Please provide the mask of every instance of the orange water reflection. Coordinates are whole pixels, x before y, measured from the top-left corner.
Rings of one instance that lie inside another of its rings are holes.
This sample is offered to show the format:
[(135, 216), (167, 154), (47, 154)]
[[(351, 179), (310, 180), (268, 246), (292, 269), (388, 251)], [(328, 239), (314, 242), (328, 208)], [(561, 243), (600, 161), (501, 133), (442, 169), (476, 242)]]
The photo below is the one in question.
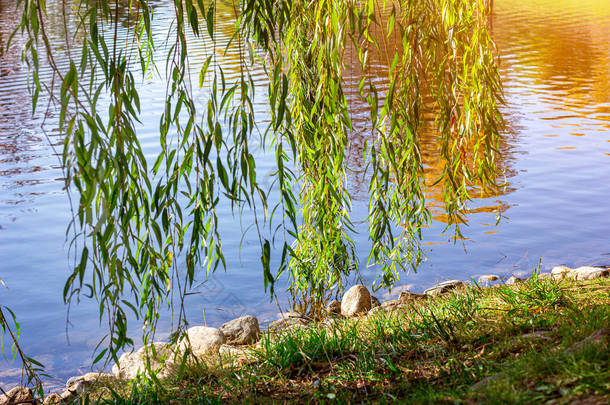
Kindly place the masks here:
[(610, 128), (610, 2), (606, 0), (532, 0), (525, 2), (516, 2), (508, 0), (500, 0), (496, 2), (493, 29), (493, 36), (500, 50), (502, 73), (509, 87), (519, 83), (528, 87), (530, 95), (539, 99), (539, 108), (533, 111), (543, 119), (552, 120), (557, 128), (573, 127), (571, 134), (575, 136), (584, 136), (590, 131), (607, 132)]
[[(354, 127), (349, 140), (349, 166), (353, 173), (350, 184), (352, 194), (358, 199), (367, 199), (367, 179), (363, 171), (367, 167), (362, 153), (365, 142), (372, 140), (369, 105), (358, 95), (358, 86), (363, 75), (367, 78), (367, 87), (371, 82), (382, 94), (389, 84), (388, 74), (389, 66), (396, 52), (402, 52), (401, 38), (395, 31), (389, 36), (386, 29), (388, 25), (389, 15), (389, 12), (379, 12), (375, 17), (378, 24), (373, 25), (371, 34), (379, 44), (379, 48), (370, 45), (367, 66), (363, 72), (358, 60), (357, 53), (353, 48), (349, 48), (344, 59), (345, 67), (344, 75), (346, 94)], [(449, 221), (445, 208), (445, 193), (442, 182), (436, 183), (445, 169), (445, 163), (440, 154), (439, 134), (434, 123), (435, 117), (433, 111), (424, 112), (424, 121), (419, 140), (426, 187), (427, 205), (435, 220), (444, 223)], [(466, 209), (466, 213), (488, 212), (501, 213), (508, 209), (507, 205), (496, 199), (502, 195), (513, 190), (504, 179), (515, 175), (510, 167), (513, 132), (508, 129), (500, 138), (500, 154), (497, 160), (496, 170), (499, 181), (502, 185), (496, 192), (481, 190), (476, 187), (472, 194), (475, 198), (487, 200), (484, 206), (480, 206), (475, 209)], [(466, 155), (472, 155), (472, 147), (466, 147)], [(425, 90), (421, 90), (424, 98), (428, 97)]]
[[(552, 148), (566, 153), (585, 146), (577, 138), (602, 137), (601, 141), (609, 142), (610, 126), (610, 0), (534, 0), (523, 2), (508, 0), (496, 0), (489, 25), (498, 49), (498, 61), (501, 75), (510, 104), (504, 109), (508, 127), (501, 137), (500, 148), (501, 154), (497, 164), (498, 177), (507, 179), (506, 187), (501, 189), (499, 195), (479, 194), (470, 213), (485, 212), (506, 212), (510, 206), (502, 201), (501, 196), (516, 190), (509, 182), (517, 173), (512, 169), (518, 139), (531, 135), (520, 133), (519, 122), (521, 118), (512, 106), (518, 106), (532, 118), (547, 123), (536, 127), (544, 138), (558, 138)], [(358, 97), (357, 86), (362, 73), (353, 50), (346, 58), (347, 94), (356, 131), (351, 135), (349, 161), (354, 173), (360, 173), (364, 168), (362, 149), (365, 141), (370, 138), (368, 106)], [(443, 164), (439, 155), (436, 131), (429, 125), (421, 140), (421, 149), (425, 172), (428, 202), (435, 220), (446, 223), (447, 219), (444, 213), (444, 193), (441, 185), (432, 185), (442, 172)], [(388, 55), (396, 51), (395, 38), (391, 38), (387, 46), (380, 40), (381, 50), (371, 52), (365, 74), (379, 88), (387, 87)], [(351, 185), (356, 194), (366, 195), (366, 184), (364, 176), (355, 175)], [(383, 15), (377, 15), (380, 26), (374, 31), (379, 40), (386, 34), (382, 28), (387, 22)], [(598, 153), (609, 155), (607, 145), (597, 143)], [(556, 130), (550, 133), (549, 128)]]

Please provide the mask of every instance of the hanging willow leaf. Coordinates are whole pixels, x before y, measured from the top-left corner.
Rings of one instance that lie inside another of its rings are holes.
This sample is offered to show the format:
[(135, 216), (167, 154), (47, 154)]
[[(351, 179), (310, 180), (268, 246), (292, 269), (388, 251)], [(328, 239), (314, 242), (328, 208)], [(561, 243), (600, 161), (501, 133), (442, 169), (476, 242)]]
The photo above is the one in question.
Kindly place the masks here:
[[(443, 187), (449, 225), (462, 223), (464, 208), (474, 189), (495, 190), (498, 141), (503, 123), (498, 108), (503, 100), (483, 0), (308, 1), (300, 0), (243, 0), (236, 7), (235, 26), (226, 49), (217, 46), (217, 13), (223, 5), (214, 1), (173, 0), (174, 20), (167, 35), (165, 66), (157, 66), (154, 50), (164, 42), (154, 35), (153, 1), (74, 1), (80, 44), (74, 44), (66, 56), (51, 46), (45, 0), (19, 0), (24, 10), (20, 29), (29, 37), (24, 52), (33, 72), (34, 108), (41, 88), (39, 55), (43, 54), (60, 82), (59, 95), (49, 86), (49, 97), (60, 104), (59, 127), (65, 139), (62, 158), (68, 191), (79, 196), (70, 248), (81, 253), (64, 291), (66, 302), (89, 290), (109, 322), (109, 334), (95, 360), (107, 356), (116, 360), (121, 349), (134, 343), (128, 333), (126, 312), (135, 311), (146, 327), (145, 342), (154, 332), (162, 304), (177, 310), (177, 330), (185, 326), (183, 305), (173, 306), (172, 295), (182, 300), (194, 280), (225, 264), (217, 206), (229, 202), (235, 212), (251, 211), (260, 248), (263, 285), (272, 294), (278, 276), (288, 273), (293, 306), (319, 314), (330, 294), (338, 292), (358, 264), (352, 234), (356, 232), (348, 183), (351, 173), (346, 154), (355, 131), (368, 134), (363, 151), (369, 194), (368, 230), (371, 246), (368, 263), (379, 267), (380, 285), (391, 286), (402, 271), (417, 267), (423, 257), (420, 247), (421, 230), (431, 219), (426, 203), (426, 187), (435, 181)], [(160, 73), (167, 83), (165, 105), (159, 113), (159, 153), (150, 169), (135, 129), (141, 117), (140, 83)], [(266, 85), (270, 122), (259, 137), (254, 99), (257, 88), (252, 68), (261, 64), (269, 79)], [(208, 91), (206, 102), (198, 102), (192, 93), (189, 55), (191, 38), (204, 43), (209, 51), (198, 71), (199, 87)], [(431, 124), (437, 132), (440, 175), (430, 180), (421, 156), (422, 135)], [(263, 187), (253, 151), (261, 145), (276, 158), (271, 178), (274, 189)], [(359, 101), (369, 107), (367, 125), (353, 122), (348, 87), (355, 84)], [(239, 58), (237, 75), (226, 74), (219, 56), (234, 49)], [(349, 85), (347, 72), (359, 69), (361, 77)], [(374, 80), (372, 68), (381, 66), (382, 80)], [(129, 26), (126, 38), (118, 35), (119, 26)], [(355, 55), (354, 66), (348, 66), (348, 55)], [(425, 122), (425, 116), (434, 115), (434, 123)]]

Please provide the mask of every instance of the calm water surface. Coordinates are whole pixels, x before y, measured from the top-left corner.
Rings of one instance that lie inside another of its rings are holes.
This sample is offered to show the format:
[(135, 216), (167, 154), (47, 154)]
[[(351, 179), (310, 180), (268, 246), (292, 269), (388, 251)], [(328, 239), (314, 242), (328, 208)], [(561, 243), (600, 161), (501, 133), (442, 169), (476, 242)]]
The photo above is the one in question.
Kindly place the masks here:
[[(556, 265), (610, 265), (610, 216), (607, 211), (610, 200), (610, 2), (606, 0), (530, 0), (526, 2), (496, 0), (491, 27), (498, 48), (500, 68), (507, 101), (504, 112), (509, 128), (503, 136), (501, 167), (506, 171), (508, 186), (499, 197), (474, 200), (464, 232), (465, 240), (456, 244), (449, 234), (442, 234), (445, 225), (441, 214), (423, 233), (428, 258), (416, 274), (403, 275), (400, 285), (418, 292), (443, 279), (466, 279), (489, 273), (504, 275), (529, 273), (541, 257), (544, 270)], [(20, 65), (18, 44), (6, 50), (6, 40), (17, 17), (13, 1), (0, 0), (0, 208), (0, 276), (10, 289), (0, 288), (0, 304), (13, 308), (21, 323), (23, 349), (44, 363), (55, 378), (48, 381), (50, 386), (61, 384), (69, 376), (88, 371), (92, 350), (104, 330), (98, 327), (96, 304), (85, 300), (70, 309), (70, 324), (66, 324), (66, 310), (60, 295), (70, 267), (64, 232), (71, 215), (63, 186), (61, 169), (53, 147), (62, 144), (52, 125), (41, 126), (44, 117), (31, 115), (25, 68)], [(187, 301), (189, 319), (194, 323), (202, 322), (205, 307), (207, 323), (216, 326), (232, 317), (246, 312), (256, 314), (264, 321), (272, 320), (278, 311), (264, 293), (256, 239), (247, 238), (240, 252), (237, 247), (242, 234), (239, 221), (231, 216), (229, 206), (222, 211), (228, 271), (197, 287)], [(152, 157), (158, 149), (157, 126), (165, 91), (162, 80), (143, 85), (142, 99), (147, 101), (139, 134), (147, 153)], [(366, 215), (366, 187), (355, 178), (349, 184), (355, 194), (355, 217)], [(0, 386), (16, 384), (20, 369), (0, 359)], [(159, 34), (168, 26), (171, 14), (160, 5), (156, 11)], [(352, 167), (362, 163), (357, 152), (363, 140), (355, 133), (352, 142)], [(433, 172), (436, 160), (433, 145), (423, 146), (427, 167)], [(264, 125), (266, 118), (264, 93), (257, 95), (258, 122)], [(365, 232), (356, 238), (363, 264), (366, 260), (368, 244)], [(230, 32), (231, 14), (221, 10), (220, 32)], [(195, 62), (207, 54), (204, 45), (193, 42), (192, 51)], [(363, 279), (370, 283), (377, 276), (375, 269), (361, 269)], [(263, 173), (273, 170), (273, 161), (258, 161)], [(503, 218), (497, 227), (492, 210), (500, 206)], [(263, 72), (254, 72), (258, 82), (264, 84)], [(429, 190), (434, 207), (438, 190)], [(223, 62), (231, 63), (230, 53)]]

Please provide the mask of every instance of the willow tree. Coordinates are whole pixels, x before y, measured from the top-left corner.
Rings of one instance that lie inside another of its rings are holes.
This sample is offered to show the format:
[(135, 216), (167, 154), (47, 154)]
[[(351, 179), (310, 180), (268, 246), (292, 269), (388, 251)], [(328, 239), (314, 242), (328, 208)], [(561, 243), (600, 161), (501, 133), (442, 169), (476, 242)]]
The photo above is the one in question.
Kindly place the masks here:
[[(443, 185), (449, 222), (458, 224), (472, 192), (496, 187), (496, 152), (502, 121), (498, 111), (501, 95), (484, 0), (402, 0), (388, 1), (316, 0), (246, 0), (233, 4), (237, 15), (231, 46), (239, 54), (239, 75), (229, 81), (217, 59), (216, 29), (217, 0), (173, 0), (174, 22), (165, 39), (168, 50), (167, 59), (155, 60), (154, 14), (149, 0), (67, 0), (72, 16), (71, 37), (62, 53), (51, 46), (45, 0), (20, 0), (24, 16), (20, 27), (28, 39), (24, 53), (32, 71), (34, 108), (42, 93), (59, 115), (59, 127), (64, 137), (62, 161), (74, 211), (70, 246), (78, 259), (63, 291), (66, 302), (85, 294), (99, 301), (100, 317), (108, 322), (108, 334), (98, 360), (132, 343), (127, 332), (128, 310), (141, 317), (148, 331), (154, 331), (161, 307), (182, 299), (196, 277), (208, 274), (224, 262), (217, 206), (228, 202), (239, 212), (251, 209), (260, 245), (262, 276), (267, 290), (273, 295), (275, 282), (283, 273), (288, 277), (294, 304), (317, 312), (333, 287), (337, 291), (356, 263), (354, 248), (346, 151), (354, 128), (345, 89), (346, 55), (350, 52), (362, 73), (357, 96), (369, 106), (368, 142), (363, 151), (369, 190), (368, 228), (371, 247), (368, 263), (380, 267), (379, 286), (391, 287), (402, 271), (417, 266), (422, 255), (418, 244), (422, 228), (429, 220), (420, 143), (425, 117), (433, 116), (443, 170), (437, 182)], [(154, 162), (146, 160), (135, 129), (142, 109), (138, 85), (158, 71), (167, 81), (166, 107), (158, 113), (160, 153)], [(257, 90), (250, 70), (260, 63), (268, 75), (269, 125), (260, 132), (254, 118), (253, 98)], [(275, 158), (274, 191), (280, 197), (274, 200), (259, 179), (253, 149), (262, 144)], [(189, 40), (192, 36), (214, 50), (195, 71), (189, 63)], [(376, 88), (366, 73), (373, 54), (384, 61), (388, 87)], [(42, 63), (53, 67), (52, 84), (41, 82), (38, 72)], [(197, 103), (192, 93), (198, 85), (209, 89), (206, 103)], [(120, 19), (132, 20), (127, 37), (117, 35)], [(184, 325), (183, 306), (176, 306), (177, 331)], [(272, 254), (280, 257), (272, 267)]]

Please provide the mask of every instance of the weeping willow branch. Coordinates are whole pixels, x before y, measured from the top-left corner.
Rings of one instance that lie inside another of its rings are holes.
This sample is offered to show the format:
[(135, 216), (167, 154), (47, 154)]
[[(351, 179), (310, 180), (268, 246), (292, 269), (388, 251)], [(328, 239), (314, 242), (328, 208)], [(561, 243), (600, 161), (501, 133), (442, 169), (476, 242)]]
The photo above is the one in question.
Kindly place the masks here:
[[(346, 186), (348, 167), (344, 156), (353, 128), (344, 92), (344, 58), (351, 45), (356, 49), (362, 72), (369, 71), (371, 51), (382, 55), (387, 68), (388, 87), (379, 89), (363, 74), (358, 93), (369, 105), (372, 134), (364, 155), (369, 167), (369, 234), (372, 245), (368, 264), (381, 266), (381, 285), (387, 287), (396, 282), (401, 271), (416, 268), (423, 258), (420, 246), (421, 230), (431, 219), (426, 204), (426, 171), (423, 165), (420, 147), (426, 113), (434, 116), (444, 168), (436, 183), (443, 183), (449, 225), (455, 225), (457, 234), (467, 202), (476, 187), (495, 190), (497, 168), (495, 160), (502, 120), (497, 107), (502, 102), (499, 78), (493, 56), (494, 48), (485, 24), (488, 10), (482, 1), (405, 0), (392, 2), (371, 2), (337, 1), (291, 2), (290, 17), (265, 20), (280, 21), (274, 26), (253, 23), (251, 30), (267, 52), (278, 56), (269, 61), (269, 70), (286, 72), (284, 81), (273, 80), (273, 95), (288, 87), (289, 120), (282, 126), (281, 117), (285, 105), (271, 103), (274, 126), (284, 138), (294, 139), (301, 186), (300, 198), (302, 221), (297, 234), (291, 265), (291, 289), (299, 303), (319, 307), (332, 287), (341, 290), (343, 280), (353, 267), (355, 256), (349, 234), (354, 228), (350, 219), (351, 201)], [(268, 45), (275, 32), (284, 33), (275, 47)], [(247, 10), (255, 10), (257, 2), (250, 2)], [(396, 43), (393, 48), (387, 42), (391, 36)]]
[[(17, 328), (15, 333), (4, 313), (2, 307), (0, 307), (0, 344), (3, 357), (6, 356), (4, 349), (4, 335), (8, 332), (9, 339), (12, 343), (11, 350), (13, 354), (13, 360), (18, 356), (21, 363), (21, 374), (20, 385), (25, 386), (33, 384), (38, 394), (42, 396), (44, 387), (40, 379), (40, 376), (44, 368), (42, 364), (26, 355), (21, 348), (19, 344), (19, 325), (17, 322), (15, 314), (8, 308), (4, 307), (11, 316), (13, 325)], [(5, 394), (6, 393), (1, 386), (0, 391)], [(26, 377), (25, 382), (23, 377)]]
[[(232, 6), (237, 16), (231, 43), (239, 57), (239, 74), (229, 81), (217, 56), (228, 50), (217, 45), (217, 1), (173, 0), (174, 19), (164, 42), (156, 38), (152, 1), (73, 1), (76, 24), (64, 30), (73, 33), (70, 52), (62, 55), (51, 47), (45, 23), (47, 6), (44, 0), (20, 0), (23, 8), (22, 32), (29, 38), (24, 53), (32, 68), (34, 104), (45, 87), (38, 74), (42, 52), (61, 85), (45, 89), (59, 111), (59, 126), (65, 138), (63, 156), (67, 189), (79, 196), (70, 247), (80, 257), (65, 285), (64, 296), (67, 303), (84, 295), (99, 301), (100, 319), (108, 321), (108, 334), (96, 359), (116, 358), (119, 350), (133, 343), (127, 328), (130, 316), (141, 319), (145, 327), (144, 341), (151, 340), (163, 306), (169, 305), (177, 332), (186, 327), (183, 299), (195, 280), (225, 265), (217, 207), (228, 202), (236, 211), (251, 210), (261, 253), (261, 265), (265, 288), (273, 295), (275, 280), (287, 271), (294, 305), (318, 313), (332, 291), (338, 292), (357, 263), (351, 236), (357, 231), (351, 217), (352, 203), (347, 186), (350, 170), (345, 156), (354, 129), (345, 92), (345, 54), (355, 48), (363, 75), (358, 92), (369, 108), (371, 134), (362, 158), (368, 163), (370, 265), (380, 265), (381, 285), (392, 286), (403, 269), (416, 268), (422, 257), (419, 241), (430, 216), (426, 204), (426, 172), (420, 152), (425, 115), (433, 115), (443, 167), (442, 175), (433, 181), (443, 184), (449, 223), (459, 225), (465, 205), (476, 188), (494, 189), (496, 182), (496, 152), (502, 121), (498, 111), (501, 95), (491, 40), (485, 26), (486, 10), (481, 0), (408, 0), (359, 2), (352, 0), (245, 0)], [(165, 104), (159, 119), (159, 150), (154, 163), (145, 158), (136, 130), (141, 114), (139, 84), (159, 75), (167, 82)], [(256, 88), (251, 69), (259, 63), (268, 74), (269, 126), (259, 133), (253, 103)], [(272, 176), (279, 201), (271, 203), (271, 192), (260, 185), (253, 151), (259, 144), (275, 155), (276, 169)], [(191, 41), (202, 42), (209, 51), (198, 72), (199, 88), (208, 90), (205, 103), (196, 102), (189, 53)], [(389, 86), (377, 89), (365, 76), (373, 53), (384, 55)], [(167, 46), (164, 68), (158, 68), (157, 45)], [(390, 36), (397, 38), (395, 49), (387, 43)], [(125, 35), (117, 27), (127, 21)], [(272, 269), (272, 254), (280, 256)]]
[[(388, 14), (386, 31), (388, 36), (396, 32), (400, 39), (400, 49), (387, 61), (389, 85), (385, 93), (384, 105), (380, 108), (376, 90), (373, 86), (365, 96), (370, 105), (373, 123), (378, 134), (370, 150), (372, 171), (370, 186), (370, 235), (373, 245), (369, 259), (370, 263), (383, 264), (383, 285), (390, 285), (397, 279), (399, 271), (410, 265), (414, 267), (421, 261), (421, 251), (417, 242), (421, 235), (421, 227), (428, 223), (430, 216), (425, 204), (425, 172), (420, 151), (423, 118), (426, 113), (434, 115), (443, 170), (439, 178), (433, 179), (433, 183), (443, 183), (448, 225), (455, 225), (458, 235), (466, 204), (476, 186), (495, 191), (497, 175), (496, 156), (498, 151), (499, 133), (504, 124), (498, 108), (502, 101), (499, 77), (493, 55), (494, 48), (485, 23), (488, 10), (482, 0), (433, 0), (421, 1), (409, 0), (385, 10)], [(393, 224), (399, 224), (400, 234), (393, 235)], [(368, 15), (375, 16), (374, 6), (369, 6)], [(369, 20), (368, 30), (376, 22)], [(365, 60), (366, 54), (361, 54), (361, 61)], [(380, 46), (370, 39), (374, 46)]]

